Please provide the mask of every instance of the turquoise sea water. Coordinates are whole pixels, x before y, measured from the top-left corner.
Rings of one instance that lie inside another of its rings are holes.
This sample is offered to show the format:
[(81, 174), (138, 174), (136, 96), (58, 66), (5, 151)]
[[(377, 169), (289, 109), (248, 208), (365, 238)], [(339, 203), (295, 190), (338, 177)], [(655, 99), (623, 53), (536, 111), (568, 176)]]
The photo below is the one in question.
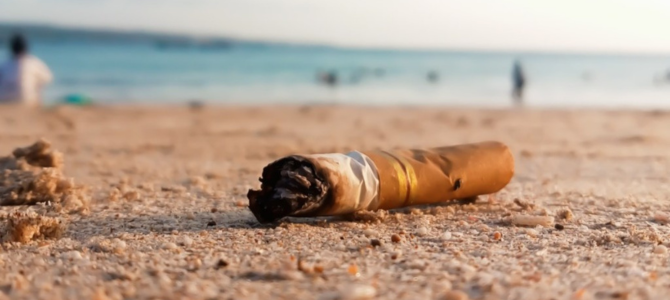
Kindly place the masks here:
[[(576, 106), (661, 108), (670, 106), (670, 79), (666, 79), (670, 70), (670, 56), (622, 56), (492, 53), (359, 50), (319, 47), (264, 46), (252, 45), (228, 48), (199, 49), (191, 48), (166, 48), (148, 43), (125, 44), (63, 42), (59, 43), (35, 43), (32, 51), (47, 63), (55, 73), (56, 81), (45, 91), (47, 101), (52, 102), (72, 93), (80, 93), (106, 103), (146, 102), (150, 103), (200, 101), (223, 103), (344, 103), (371, 104), (432, 104), (503, 107), (511, 105), (511, 72), (514, 59), (520, 59), (527, 75), (526, 103), (531, 106), (571, 107)], [(332, 71), (337, 74), (338, 84), (334, 86), (322, 85), (315, 79), (319, 71)], [(426, 75), (432, 71), (438, 75), (438, 80), (430, 82)]]

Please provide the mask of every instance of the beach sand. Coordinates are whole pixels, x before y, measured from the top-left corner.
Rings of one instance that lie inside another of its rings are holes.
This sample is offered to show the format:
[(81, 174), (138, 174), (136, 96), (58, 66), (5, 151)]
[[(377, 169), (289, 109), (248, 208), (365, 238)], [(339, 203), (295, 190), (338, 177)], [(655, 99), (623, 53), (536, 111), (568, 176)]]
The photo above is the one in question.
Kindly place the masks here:
[[(667, 212), (670, 208), (670, 113), (661, 112), (513, 110), (488, 110), (452, 108), (297, 106), (293, 107), (64, 107), (42, 111), (0, 108), (0, 156), (44, 138), (64, 154), (64, 174), (87, 187), (91, 197), (90, 212), (57, 215), (68, 224), (61, 238), (4, 244), (0, 249), (0, 299), (371, 299), (465, 299), (464, 292), (471, 299), (660, 299), (670, 294)], [(504, 190), (473, 205), (443, 205), (372, 214), (369, 219), (288, 219), (276, 227), (259, 225), (247, 208), (246, 190), (258, 187), (261, 169), (272, 160), (294, 153), (321, 153), (380, 148), (441, 146), (496, 139), (509, 145), (516, 158), (516, 176)], [(546, 216), (559, 227), (515, 227), (509, 221), (520, 216)], [(1, 207), (2, 214), (43, 208)]]

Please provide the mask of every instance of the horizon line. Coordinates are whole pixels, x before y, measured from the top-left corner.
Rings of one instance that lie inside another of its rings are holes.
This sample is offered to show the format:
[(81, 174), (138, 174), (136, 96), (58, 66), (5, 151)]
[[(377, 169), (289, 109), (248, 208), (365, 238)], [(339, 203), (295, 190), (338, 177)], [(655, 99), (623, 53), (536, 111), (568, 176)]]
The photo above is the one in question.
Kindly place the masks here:
[(371, 46), (353, 45), (332, 42), (301, 40), (285, 40), (266, 38), (260, 39), (237, 37), (232, 35), (188, 32), (140, 28), (117, 28), (106, 26), (86, 26), (66, 24), (54, 22), (10, 21), (0, 21), (0, 25), (9, 26), (28, 26), (41, 27), (64, 30), (74, 30), (123, 34), (146, 34), (150, 35), (189, 38), (223, 39), (246, 43), (260, 43), (301, 47), (317, 47), (350, 50), (377, 51), (402, 51), (436, 53), (452, 52), (457, 53), (489, 53), (523, 55), (573, 55), (596, 56), (635, 56), (666, 57), (670, 56), (670, 51), (628, 51), (606, 50), (587, 50), (565, 49), (559, 50), (506, 48), (502, 47), (496, 48), (440, 47)]

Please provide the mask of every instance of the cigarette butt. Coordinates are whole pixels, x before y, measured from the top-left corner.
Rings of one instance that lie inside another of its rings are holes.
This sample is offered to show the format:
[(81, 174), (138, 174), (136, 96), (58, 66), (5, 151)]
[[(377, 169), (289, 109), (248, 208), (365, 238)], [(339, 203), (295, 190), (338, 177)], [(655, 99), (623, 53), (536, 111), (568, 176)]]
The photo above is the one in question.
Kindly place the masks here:
[(553, 217), (549, 216), (544, 216), (522, 215), (516, 215), (511, 218), (512, 225), (519, 226), (524, 226), (535, 227), (538, 225), (545, 227), (549, 227), (553, 226), (553, 221), (554, 221)]
[(366, 210), (390, 209), (470, 198), (499, 191), (509, 183), (514, 173), (514, 159), (508, 147), (497, 141), (427, 149), (404, 149), (388, 151), (374, 151), (287, 156), (271, 163), (263, 169), (260, 190), (248, 190), (249, 207), (260, 223), (272, 222), (287, 216), (302, 217), (341, 215)]

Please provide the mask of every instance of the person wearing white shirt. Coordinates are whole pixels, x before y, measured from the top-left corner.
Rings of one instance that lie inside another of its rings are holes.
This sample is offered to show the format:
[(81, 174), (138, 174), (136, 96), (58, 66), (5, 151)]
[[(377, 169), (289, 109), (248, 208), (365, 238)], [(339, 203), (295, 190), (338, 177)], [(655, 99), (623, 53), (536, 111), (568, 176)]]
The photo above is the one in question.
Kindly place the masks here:
[(42, 89), (53, 80), (53, 76), (47, 65), (38, 58), (28, 53), (28, 43), (21, 35), (15, 35), (10, 40), (9, 46), (11, 55), (10, 59), (0, 66), (0, 104), (21, 104), (29, 106), (40, 106), (42, 101)]

